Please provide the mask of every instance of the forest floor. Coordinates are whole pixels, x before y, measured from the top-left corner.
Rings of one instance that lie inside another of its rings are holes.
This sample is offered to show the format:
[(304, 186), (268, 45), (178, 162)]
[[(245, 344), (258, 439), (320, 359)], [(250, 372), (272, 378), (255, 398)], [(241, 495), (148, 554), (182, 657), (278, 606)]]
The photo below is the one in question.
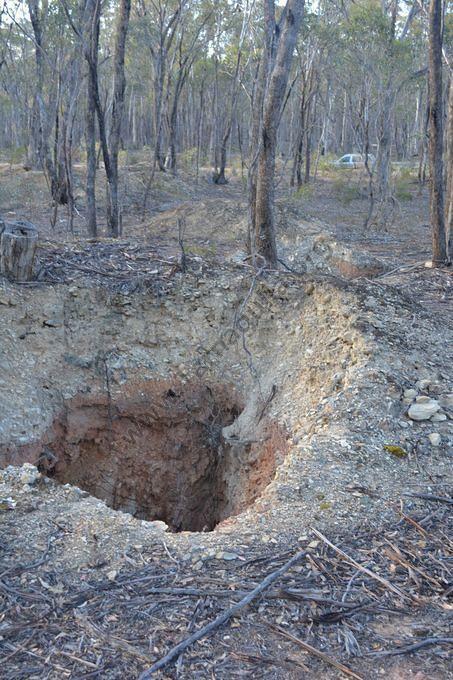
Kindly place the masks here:
[[(2, 536), (0, 579), (0, 647), (3, 678), (135, 679), (177, 644), (230, 608), (300, 551), (300, 558), (246, 606), (152, 677), (195, 679), (387, 677), (391, 680), (441, 680), (451, 677), (452, 543), (448, 458), (452, 448), (453, 389), (451, 347), (452, 271), (426, 268), (430, 255), (427, 188), (420, 190), (408, 171), (395, 171), (395, 201), (392, 221), (363, 229), (367, 207), (360, 176), (323, 170), (314, 185), (290, 193), (283, 179), (279, 186), (277, 210), (280, 257), (291, 270), (282, 294), (272, 274), (265, 283), (281, 307), (269, 305), (270, 326), (248, 344), (261, 376), (270, 365), (279, 390), (270, 409), (288, 428), (289, 451), (272, 484), (246, 511), (221, 523), (215, 531), (171, 533), (163, 522), (147, 522), (111, 509), (82, 489), (50, 480), (30, 467), (9, 467), (0, 474), (0, 529)], [(93, 318), (84, 329), (83, 348), (96, 343), (103, 298), (92, 301), (100, 288), (108, 289), (108, 300), (119, 294), (127, 317), (121, 341), (133, 330), (134, 305), (124, 299), (157, 297), (173, 307), (164, 319), (168, 355), (175, 366), (180, 355), (170, 341), (172, 333), (182, 337), (183, 324), (188, 349), (195, 341), (188, 328), (197, 317), (200, 278), (210, 286), (213, 299), (224, 289), (226, 310), (233, 307), (228, 294), (240, 276), (243, 296), (257, 283), (244, 263), (247, 205), (238, 168), (227, 185), (219, 188), (208, 181), (208, 169), (202, 169), (198, 183), (185, 171), (177, 178), (159, 175), (150, 190), (144, 218), (145, 163), (140, 159), (125, 171), (123, 236), (118, 240), (86, 241), (81, 217), (75, 219), (73, 235), (67, 233), (67, 216), (61, 208), (54, 229), (49, 224), (49, 205), (43, 175), (10, 165), (0, 165), (1, 208), (5, 219), (29, 218), (41, 229), (37, 287), (21, 288), (1, 282), (0, 301), (6, 320), (1, 339), (4, 349), (21, 347), (38, 382), (54, 371), (64, 391), (89, 366), (58, 367), (58, 320), (40, 317), (58, 304), (46, 302), (51, 290), (66, 300), (77, 295)], [(20, 351), (12, 361), (0, 355), (4, 372), (0, 386), (14, 408), (15, 392), (23, 412), (15, 413), (25, 431), (33, 416), (35, 385), (21, 372)], [(437, 419), (416, 422), (407, 416), (416, 394), (422, 404), (436, 402)], [(179, 269), (178, 217), (185, 220), (184, 245), (190, 265), (186, 280)], [(179, 310), (169, 292), (175, 284), (192, 306)], [(133, 359), (142, 362), (143, 346), (134, 333)], [(300, 335), (296, 323), (301, 303), (307, 323)], [(76, 336), (74, 319), (61, 332)], [(73, 316), (82, 312), (65, 304)]]
[[(332, 168), (325, 162), (315, 181), (296, 190), (289, 188), (284, 165), (280, 170), (276, 208), (278, 231), (283, 258), (289, 250), (294, 263), (294, 247), (323, 234), (338, 241), (356, 253), (364, 252), (379, 259), (389, 274), (385, 279), (388, 283), (417, 293), (419, 302), (430, 304), (441, 312), (452, 311), (451, 275), (426, 270), (424, 264), (430, 259), (431, 239), (429, 224), (428, 186), (420, 186), (416, 179), (416, 167), (397, 166), (393, 174), (394, 202), (384, 225), (373, 223), (364, 228), (368, 207), (366, 179), (360, 170), (346, 171)], [(210, 182), (210, 169), (201, 166), (197, 182), (190, 171), (182, 168), (176, 178), (166, 174), (158, 173), (148, 191), (148, 164), (141, 154), (123, 171), (123, 242), (159, 249), (162, 255), (179, 253), (178, 218), (185, 217), (184, 245), (188, 254), (205, 258), (213, 263), (244, 258), (247, 219), (246, 182), (236, 161), (226, 186), (218, 186)], [(5, 219), (31, 218), (40, 230), (42, 249), (51, 254), (62, 249), (77, 250), (77, 244), (86, 244), (85, 223), (79, 211), (75, 214), (73, 233), (68, 233), (68, 215), (64, 206), (54, 216), (49, 201), (46, 180), (41, 172), (26, 171), (19, 165), (0, 163), (0, 203)], [(102, 192), (103, 174), (101, 169), (99, 176), (98, 226), (101, 240), (106, 227)], [(83, 167), (75, 165), (76, 203), (83, 205)], [(302, 260), (307, 255), (302, 247)]]

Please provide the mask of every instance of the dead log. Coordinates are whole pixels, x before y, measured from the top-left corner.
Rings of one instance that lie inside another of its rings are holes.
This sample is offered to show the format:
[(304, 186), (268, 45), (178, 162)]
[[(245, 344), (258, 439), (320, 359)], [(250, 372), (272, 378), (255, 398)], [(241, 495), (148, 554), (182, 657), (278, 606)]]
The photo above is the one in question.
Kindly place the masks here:
[(36, 227), (28, 221), (21, 220), (10, 223), (6, 223), (0, 220), (0, 273), (13, 281), (19, 282), (30, 281), (33, 276), (33, 267), (38, 239), (38, 232)]

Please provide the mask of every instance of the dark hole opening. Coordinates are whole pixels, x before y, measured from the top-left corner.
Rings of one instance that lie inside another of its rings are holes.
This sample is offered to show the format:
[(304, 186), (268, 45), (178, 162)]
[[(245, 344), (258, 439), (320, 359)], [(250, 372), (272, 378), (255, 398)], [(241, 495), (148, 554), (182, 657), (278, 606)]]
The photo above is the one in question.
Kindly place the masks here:
[(67, 402), (64, 413), (57, 419), (38, 451), (41, 469), (44, 473), (62, 483), (70, 483), (105, 501), (110, 507), (127, 512), (140, 519), (165, 521), (173, 531), (210, 531), (221, 521), (239, 512), (256, 499), (275, 474), (276, 462), (276, 447), (283, 449), (286, 439), (278, 427), (269, 426), (258, 443), (231, 448), (222, 436), (222, 429), (236, 419), (243, 409), (243, 403), (231, 387), (221, 385), (181, 384), (160, 381), (144, 384), (123, 396), (113, 399), (105, 395), (82, 394)]

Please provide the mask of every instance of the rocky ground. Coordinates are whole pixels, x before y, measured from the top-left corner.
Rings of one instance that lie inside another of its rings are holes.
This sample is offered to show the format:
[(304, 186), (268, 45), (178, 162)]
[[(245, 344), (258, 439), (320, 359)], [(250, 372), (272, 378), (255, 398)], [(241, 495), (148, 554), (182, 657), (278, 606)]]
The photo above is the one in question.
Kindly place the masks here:
[[(155, 675), (159, 677), (203, 678), (262, 677), (275, 678), (334, 677), (449, 678), (451, 568), (451, 542), (448, 535), (453, 409), (450, 272), (427, 269), (423, 240), (415, 257), (407, 247), (411, 233), (365, 234), (328, 221), (325, 196), (323, 217), (301, 215), (297, 203), (280, 204), (282, 271), (257, 274), (241, 259), (242, 213), (234, 192), (227, 200), (231, 232), (225, 236), (225, 207), (207, 195), (198, 214), (211, 231), (191, 241), (196, 225), (195, 203), (170, 206), (151, 220), (172, 225), (180, 212), (187, 215), (187, 271), (182, 271), (176, 238), (91, 242), (61, 239), (41, 242), (38, 282), (31, 286), (1, 285), (0, 406), (0, 525), (2, 544), (0, 640), (6, 678), (136, 678), (176, 644), (224, 612), (300, 552), (298, 559), (245, 607)], [(165, 495), (169, 503), (144, 508), (142, 495), (131, 496), (140, 483), (153, 499)], [(163, 442), (173, 438), (174, 464), (166, 469)], [(192, 523), (197, 510), (206, 516), (205, 528)]]

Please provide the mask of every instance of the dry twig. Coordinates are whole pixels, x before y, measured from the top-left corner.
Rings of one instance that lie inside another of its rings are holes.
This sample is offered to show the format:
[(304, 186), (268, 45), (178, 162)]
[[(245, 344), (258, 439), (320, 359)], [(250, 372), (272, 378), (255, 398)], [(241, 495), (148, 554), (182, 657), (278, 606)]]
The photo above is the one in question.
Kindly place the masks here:
[(407, 600), (418, 599), (413, 596), (409, 595), (399, 588), (391, 583), (386, 579), (380, 576), (367, 568), (361, 565), (339, 548), (332, 543), (320, 532), (312, 527), (312, 531), (331, 548), (344, 559), (361, 571), (380, 583), (400, 597)]
[(237, 603), (221, 614), (212, 622), (204, 626), (189, 637), (182, 641), (171, 649), (168, 653), (140, 675), (138, 680), (147, 680), (155, 672), (173, 661), (185, 650), (199, 640), (211, 634), (218, 628), (223, 625), (230, 619), (251, 602), (275, 581), (306, 555), (306, 551), (300, 551), (281, 567), (267, 576), (261, 583)]
[(269, 623), (270, 627), (281, 635), (295, 643), (306, 651), (316, 656), (332, 666), (340, 670), (347, 675), (358, 680), (363, 680), (363, 677), (357, 674), (346, 666), (326, 654), (315, 648), (284, 630), (279, 627)]

